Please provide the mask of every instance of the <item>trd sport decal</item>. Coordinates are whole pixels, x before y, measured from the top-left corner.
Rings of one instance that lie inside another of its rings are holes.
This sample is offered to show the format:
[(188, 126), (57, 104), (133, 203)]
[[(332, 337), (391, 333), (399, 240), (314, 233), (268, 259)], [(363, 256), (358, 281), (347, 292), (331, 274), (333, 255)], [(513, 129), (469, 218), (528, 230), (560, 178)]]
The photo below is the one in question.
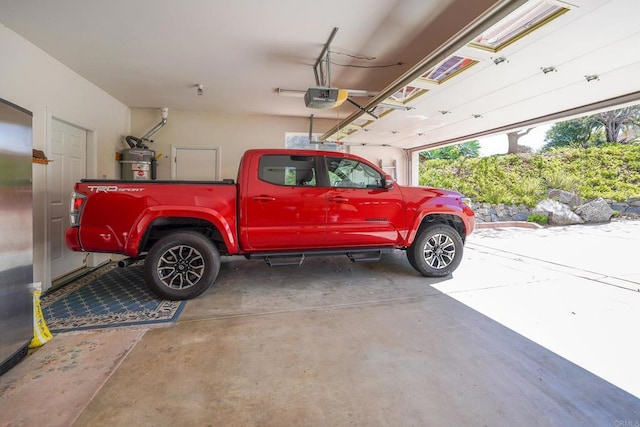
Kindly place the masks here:
[(104, 186), (106, 185), (90, 185), (86, 187), (90, 190), (89, 191), (98, 193), (103, 192), (107, 193), (110, 192), (140, 192), (145, 190), (142, 188), (121, 188), (116, 185)]

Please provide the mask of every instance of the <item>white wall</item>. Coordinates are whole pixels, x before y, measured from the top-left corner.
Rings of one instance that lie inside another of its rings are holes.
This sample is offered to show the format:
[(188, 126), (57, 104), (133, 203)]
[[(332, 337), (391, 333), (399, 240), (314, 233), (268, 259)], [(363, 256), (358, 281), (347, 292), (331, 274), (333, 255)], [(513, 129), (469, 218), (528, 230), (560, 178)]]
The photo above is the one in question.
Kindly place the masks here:
[[(245, 150), (253, 148), (284, 148), (285, 132), (296, 132), (307, 133), (309, 129), (309, 118), (252, 115), (254, 116), (195, 112), (169, 109), (167, 124), (151, 137), (155, 142), (149, 146), (158, 154), (163, 154), (158, 163), (158, 179), (171, 179), (171, 145), (208, 146), (221, 146), (221, 178), (237, 179), (237, 170), (240, 159)], [(398, 183), (406, 184), (406, 158), (403, 150), (391, 147), (350, 146), (347, 151), (361, 156), (377, 164), (381, 158), (384, 166), (390, 165), (396, 159)], [(133, 109), (131, 111), (131, 134), (139, 138), (161, 121), (160, 109)], [(322, 133), (335, 125), (335, 120), (315, 118), (313, 132)], [(122, 143), (120, 149), (129, 147)]]
[[(284, 148), (285, 132), (298, 132), (307, 133), (309, 129), (309, 118), (251, 115), (237, 115), (214, 113), (203, 113), (169, 109), (167, 124), (151, 137), (155, 141), (148, 146), (158, 154), (163, 154), (158, 163), (157, 179), (171, 179), (171, 145), (208, 146), (221, 146), (221, 178), (236, 179), (240, 159), (245, 150), (253, 148)], [(140, 137), (161, 121), (160, 109), (131, 109), (131, 128), (133, 136)], [(314, 132), (323, 132), (335, 124), (335, 121), (314, 118)], [(120, 148), (128, 148), (124, 143)]]
[[(48, 130), (53, 117), (88, 130), (88, 143), (87, 164), (89, 177), (117, 177), (118, 168), (114, 158), (121, 136), (128, 133), (130, 115), (128, 107), (121, 103), (0, 23), (0, 97), (33, 112), (33, 147), (50, 155)], [(34, 258), (34, 280), (42, 282), (45, 289), (50, 286), (49, 243), (47, 225), (47, 165), (33, 164)]]
[(402, 149), (394, 147), (374, 146), (362, 146), (354, 145), (349, 147), (349, 152), (365, 158), (373, 162), (378, 165), (380, 160), (382, 160), (382, 166), (387, 173), (393, 176), (392, 172), (388, 167), (392, 167), (394, 159), (396, 164), (396, 181), (402, 185), (408, 185), (409, 183), (407, 177), (407, 158), (404, 151)]

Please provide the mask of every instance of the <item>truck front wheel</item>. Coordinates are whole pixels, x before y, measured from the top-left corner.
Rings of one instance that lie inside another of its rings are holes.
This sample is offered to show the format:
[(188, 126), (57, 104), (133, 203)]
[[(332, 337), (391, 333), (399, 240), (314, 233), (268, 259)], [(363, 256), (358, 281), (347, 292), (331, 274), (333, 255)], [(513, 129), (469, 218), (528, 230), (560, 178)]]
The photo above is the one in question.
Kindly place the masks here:
[(436, 224), (422, 229), (412, 245), (407, 248), (407, 256), (410, 263), (416, 270), (425, 276), (430, 277), (442, 277), (451, 274), (458, 266), (462, 258), (463, 250), (463, 242), (460, 236), (455, 229), (447, 225), (441, 224)]
[(189, 231), (181, 231), (172, 233), (158, 240), (152, 247), (148, 253), (145, 262), (145, 281), (150, 290), (161, 298), (171, 300), (184, 300), (191, 299), (201, 294), (209, 288), (216, 279), (220, 268), (220, 256), (218, 250), (212, 242), (200, 233)]

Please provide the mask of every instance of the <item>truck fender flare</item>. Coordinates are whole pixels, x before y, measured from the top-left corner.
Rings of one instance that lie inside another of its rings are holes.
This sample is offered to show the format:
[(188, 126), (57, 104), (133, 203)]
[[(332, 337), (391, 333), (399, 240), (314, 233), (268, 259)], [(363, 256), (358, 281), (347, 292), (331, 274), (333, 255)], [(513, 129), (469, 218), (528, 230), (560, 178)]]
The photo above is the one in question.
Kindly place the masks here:
[(433, 216), (444, 215), (455, 216), (462, 218), (460, 212), (456, 210), (443, 210), (437, 211), (426, 209), (422, 210), (424, 211), (419, 212), (414, 223), (412, 224), (405, 243), (406, 247), (411, 246), (416, 238), (419, 230), (424, 220), (428, 216)]
[(168, 206), (158, 206), (156, 207), (150, 207), (141, 212), (134, 222), (128, 234), (125, 246), (125, 254), (134, 257), (138, 256), (141, 242), (150, 225), (158, 218), (174, 217), (185, 218), (193, 218), (203, 220), (208, 222), (218, 229), (230, 254), (237, 253), (238, 247), (234, 234), (235, 228), (235, 224), (230, 224), (225, 217), (215, 210), (202, 207)]

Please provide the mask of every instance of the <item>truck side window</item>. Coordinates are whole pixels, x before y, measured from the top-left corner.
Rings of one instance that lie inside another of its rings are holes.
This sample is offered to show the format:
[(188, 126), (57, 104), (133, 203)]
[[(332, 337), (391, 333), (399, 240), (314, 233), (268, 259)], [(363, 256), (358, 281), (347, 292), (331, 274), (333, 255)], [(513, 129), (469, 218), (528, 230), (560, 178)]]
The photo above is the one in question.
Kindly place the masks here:
[(259, 165), (259, 179), (272, 184), (284, 186), (317, 186), (317, 175), (314, 158), (310, 156), (270, 155), (265, 155), (260, 158)]
[(383, 176), (377, 171), (368, 165), (364, 163), (351, 159), (341, 158), (330, 158), (327, 158), (327, 165), (330, 185), (333, 187), (354, 188), (382, 188), (383, 184)]

